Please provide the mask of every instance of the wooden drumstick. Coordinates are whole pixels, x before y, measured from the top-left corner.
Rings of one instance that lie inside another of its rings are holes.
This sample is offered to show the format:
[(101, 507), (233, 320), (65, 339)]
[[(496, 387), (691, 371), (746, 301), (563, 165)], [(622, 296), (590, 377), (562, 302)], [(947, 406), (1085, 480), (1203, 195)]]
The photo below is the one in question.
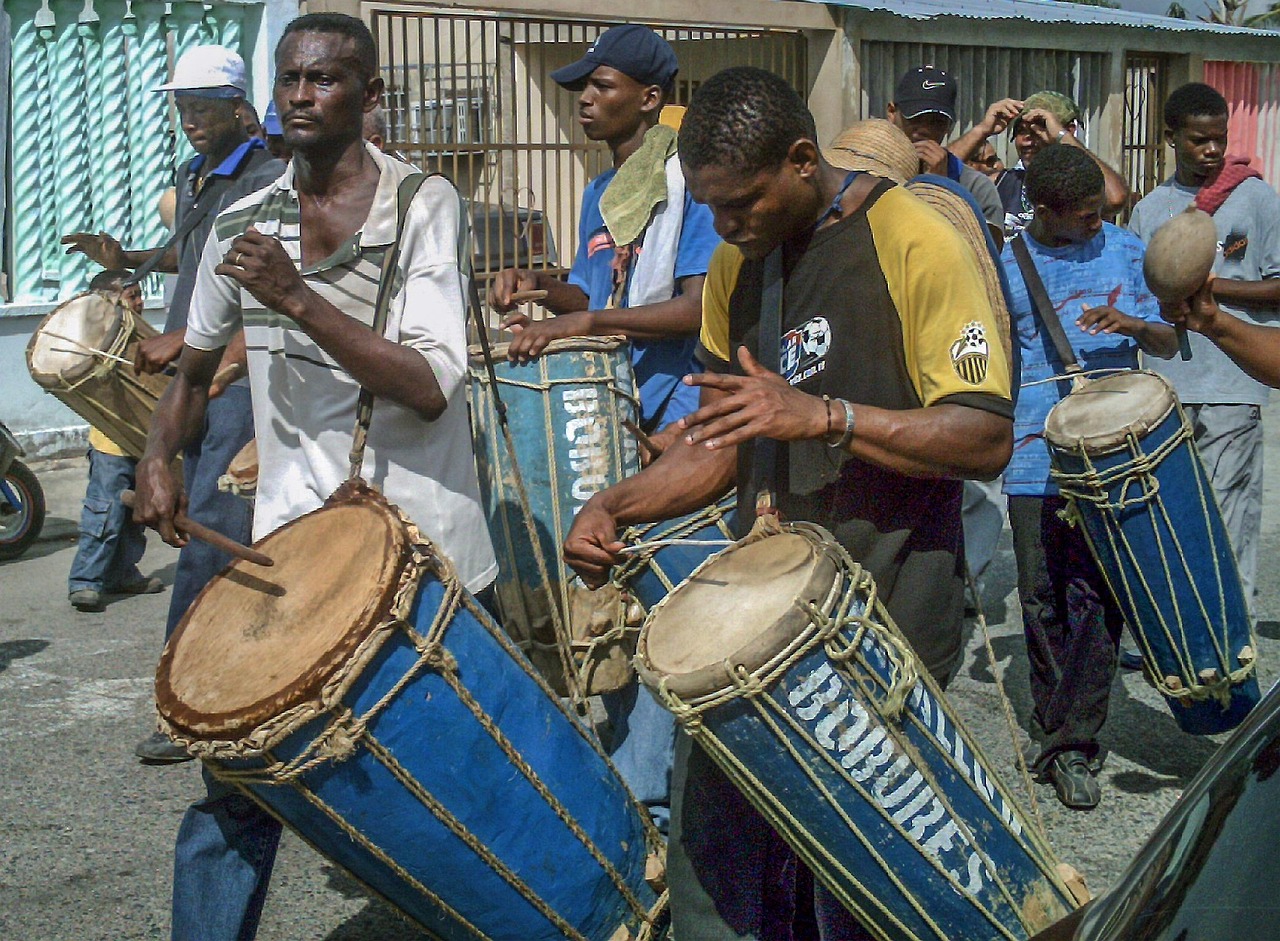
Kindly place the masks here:
[(220, 383), (224, 383), (229, 384), (239, 379), (240, 363), (233, 363), (217, 371), (211, 381), (211, 385), (216, 385)]
[(509, 299), (511, 303), (516, 304), (542, 301), (549, 295), (547, 290), (536, 289), (532, 290), (516, 291), (511, 294)]
[[(269, 568), (274, 565), (273, 559), (266, 555), (242, 544), (191, 519), (182, 513), (174, 513), (173, 522), (176, 529), (189, 536), (223, 551), (238, 559)], [(135, 492), (127, 489), (120, 493), (121, 502), (131, 510), (135, 503)]]
[(622, 424), (625, 429), (635, 437), (639, 445), (650, 455), (650, 460), (655, 459), (663, 453), (661, 449), (634, 422), (629, 419), (623, 419)]

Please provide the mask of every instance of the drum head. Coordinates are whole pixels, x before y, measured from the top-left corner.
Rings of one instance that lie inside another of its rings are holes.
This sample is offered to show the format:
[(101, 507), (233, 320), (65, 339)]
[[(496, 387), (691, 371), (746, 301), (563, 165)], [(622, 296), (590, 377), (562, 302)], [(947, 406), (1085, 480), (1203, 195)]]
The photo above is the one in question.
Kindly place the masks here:
[(641, 655), (648, 670), (666, 680), (672, 692), (688, 697), (714, 693), (731, 685), (734, 667), (757, 671), (787, 649), (812, 623), (796, 602), (808, 601), (823, 607), (836, 582), (836, 566), (811, 540), (797, 534), (784, 532), (743, 546), (732, 547), (710, 561), (655, 608), (646, 625), (641, 641)]
[(1140, 439), (1161, 423), (1173, 410), (1176, 400), (1172, 387), (1163, 377), (1147, 371), (1133, 371), (1106, 376), (1074, 390), (1052, 408), (1046, 420), (1045, 435), (1049, 443), (1063, 450), (1075, 450), (1082, 445), (1086, 453), (1093, 455), (1106, 454), (1123, 447), (1130, 433)]
[(92, 351), (109, 349), (116, 339), (124, 323), (124, 308), (99, 293), (88, 293), (73, 298), (59, 306), (44, 319), (30, 341), (27, 352), (29, 369), (34, 380), (43, 387), (55, 388), (67, 382), (74, 382), (87, 374), (105, 360), (93, 355)]
[(314, 511), (288, 524), (255, 544), (276, 563), (268, 568), (238, 560), (216, 577), (194, 602), (165, 649), (157, 673), (157, 707), (170, 723), (197, 738), (235, 740), (291, 707), (315, 698), (325, 682), (338, 672), (359, 643), (389, 612), (408, 551), (409, 538), (397, 513), (383, 502), (367, 498)]
[[(572, 337), (550, 341), (539, 356), (568, 351), (593, 352), (609, 353), (617, 350), (627, 342), (625, 337)], [(506, 361), (509, 342), (490, 346), (493, 361), (497, 363)], [(476, 343), (468, 348), (472, 365), (483, 366), (484, 360), (482, 347)]]

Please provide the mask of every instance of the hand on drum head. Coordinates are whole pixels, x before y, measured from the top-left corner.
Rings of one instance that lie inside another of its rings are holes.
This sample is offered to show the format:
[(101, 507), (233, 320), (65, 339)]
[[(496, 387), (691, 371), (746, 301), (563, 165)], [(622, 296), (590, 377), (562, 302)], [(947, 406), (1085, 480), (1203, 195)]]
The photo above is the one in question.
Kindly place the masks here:
[(505, 313), (517, 307), (522, 302), (512, 297), (517, 293), (538, 290), (538, 276), (536, 272), (517, 268), (508, 268), (499, 272), (490, 283), (487, 300), (490, 306), (500, 313)]
[(780, 375), (762, 367), (745, 347), (738, 347), (739, 361), (746, 375), (739, 376), (709, 372), (685, 377), (685, 383), (719, 391), (723, 394), (678, 422), (689, 445), (702, 443), (709, 451), (727, 448), (760, 437), (789, 441), (822, 438), (829, 430), (829, 405), (822, 399), (796, 390)]
[(67, 245), (66, 254), (81, 253), (106, 269), (116, 269), (128, 267), (121, 244), (115, 238), (103, 232), (95, 234), (80, 232), (63, 236), (60, 244)]
[(537, 358), (553, 340), (571, 337), (593, 335), (593, 322), (590, 312), (582, 311), (534, 321), (524, 318), (518, 325), (514, 318), (503, 323), (509, 329), (519, 326), (508, 346), (508, 359), (513, 362), (524, 363)]
[(306, 308), (309, 290), (303, 281), (298, 269), (285, 251), (277, 238), (261, 234), (252, 226), (242, 235), (234, 239), (223, 260), (214, 270), (217, 274), (232, 278), (268, 309), (297, 320), (296, 314)]
[(579, 576), (586, 585), (593, 590), (601, 587), (607, 582), (610, 569), (621, 557), (625, 544), (617, 539), (616, 523), (611, 514), (600, 506), (597, 500), (592, 499), (578, 512), (563, 547), (563, 559)]
[(174, 515), (185, 514), (187, 507), (187, 496), (174, 479), (168, 467), (157, 459), (145, 457), (137, 464), (133, 517), (134, 521), (156, 530), (166, 544), (179, 548), (184, 547), (189, 540), (175, 529)]
[(138, 372), (146, 374), (158, 374), (180, 357), (184, 345), (185, 329), (180, 329), (148, 338), (139, 342), (135, 350), (134, 365)]

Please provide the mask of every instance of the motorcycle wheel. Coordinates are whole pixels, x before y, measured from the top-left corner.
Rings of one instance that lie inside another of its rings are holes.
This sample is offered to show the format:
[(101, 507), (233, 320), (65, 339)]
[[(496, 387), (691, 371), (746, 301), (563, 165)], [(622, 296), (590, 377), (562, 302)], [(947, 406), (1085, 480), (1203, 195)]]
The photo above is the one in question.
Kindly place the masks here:
[[(18, 557), (38, 538), (44, 523), (46, 510), (44, 493), (34, 473), (26, 465), (14, 460), (5, 475), (5, 482), (17, 497), (18, 503), (11, 512), (6, 512), (6, 507), (0, 505), (0, 561)], [(0, 504), (7, 504), (7, 500), (0, 496)]]

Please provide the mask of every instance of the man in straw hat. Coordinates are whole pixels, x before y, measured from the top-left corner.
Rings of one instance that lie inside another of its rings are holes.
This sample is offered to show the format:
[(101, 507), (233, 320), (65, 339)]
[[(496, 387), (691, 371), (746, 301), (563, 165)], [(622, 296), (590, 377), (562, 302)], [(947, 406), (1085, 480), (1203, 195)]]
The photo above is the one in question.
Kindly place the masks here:
[[(947, 222), (890, 181), (838, 168), (819, 150), (812, 116), (797, 92), (776, 75), (754, 68), (733, 68), (711, 77), (696, 92), (680, 132), (680, 154), (691, 193), (710, 208), (722, 239), (708, 271), (699, 354), (708, 371), (683, 380), (700, 391), (700, 408), (679, 423), (683, 435), (643, 472), (594, 497), (580, 512), (565, 544), (565, 558), (591, 586), (601, 584), (624, 546), (616, 539), (620, 525), (680, 515), (702, 507), (738, 483), (741, 519), (754, 519), (757, 494), (738, 457), (760, 437), (780, 442), (775, 466), (762, 468), (776, 483), (778, 507), (787, 518), (821, 523), (874, 575), (891, 613), (927, 669), (945, 682), (961, 655), (962, 580), (959, 575), (961, 477), (997, 475), (1011, 452), (1012, 410), (1007, 362), (997, 350), (991, 306), (965, 247)], [(791, 918), (790, 858), (778, 838), (700, 749), (682, 736), (677, 751), (669, 863), (673, 932), (688, 938), (766, 937)], [(757, 360), (764, 270), (785, 272), (778, 365), (769, 369)], [(855, 937), (858, 929), (824, 889), (818, 893), (819, 920), (828, 938)]]
[[(424, 179), (408, 206), (402, 233), (399, 229), (398, 190), (413, 169), (363, 141), (363, 115), (376, 106), (383, 90), (373, 37), (362, 20), (326, 12), (299, 17), (287, 25), (276, 49), (275, 101), (293, 157), (283, 175), (219, 213), (201, 263), (178, 371), (158, 406), (146, 453), (138, 465), (137, 516), (174, 545), (186, 541), (173, 528), (181, 494), (167, 470), (188, 429), (198, 424), (223, 348), (244, 327), (261, 468), (253, 532), (258, 538), (320, 506), (348, 475), (351, 430), (361, 387), (377, 397), (360, 474), (404, 511), (452, 564), (461, 583), (483, 601), (497, 571), (480, 500), (465, 398), (467, 244), (459, 194), (442, 176)], [(206, 774), (207, 795), (186, 810), (175, 849), (173, 936), (184, 941), (247, 941), (255, 936), (279, 839), (281, 824), (241, 793)], [(371, 331), (383, 257), (399, 236), (401, 253), (384, 335)]]
[[(178, 274), (163, 333), (138, 345), (136, 367), (144, 373), (157, 373), (169, 367), (180, 355), (200, 257), (219, 209), (254, 185), (261, 185), (284, 169), (265, 149), (262, 141), (248, 135), (243, 118), (247, 85), (242, 57), (220, 45), (192, 47), (177, 60), (171, 81), (154, 89), (158, 93), (172, 92), (182, 129), (195, 151), (178, 186), (174, 236), (165, 247), (143, 250), (127, 250), (110, 234), (75, 233), (64, 237), (68, 252), (81, 251), (105, 267)], [(202, 434), (182, 453), (189, 514), (200, 522), (241, 542), (249, 539), (252, 522), (251, 505), (232, 494), (220, 492), (216, 483), (232, 459), (254, 436), (247, 384), (230, 381), (242, 370), (243, 343), (230, 345), (204, 419)], [(166, 639), (207, 582), (231, 560), (229, 555), (204, 543), (191, 543), (180, 553), (166, 626)], [(186, 761), (189, 756), (157, 731), (138, 743), (134, 752), (147, 763)]]

